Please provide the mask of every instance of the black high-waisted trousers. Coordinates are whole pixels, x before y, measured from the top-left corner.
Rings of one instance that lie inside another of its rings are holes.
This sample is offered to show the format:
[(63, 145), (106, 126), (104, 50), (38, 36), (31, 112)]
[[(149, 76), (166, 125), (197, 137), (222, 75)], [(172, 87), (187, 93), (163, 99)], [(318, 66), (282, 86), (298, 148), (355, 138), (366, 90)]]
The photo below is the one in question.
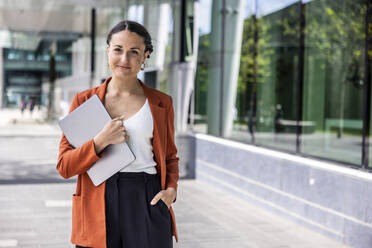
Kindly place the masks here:
[[(105, 196), (106, 216), (106, 224), (107, 248), (173, 248), (172, 235), (172, 227), (171, 216), (167, 206), (161, 199), (157, 204), (151, 205), (150, 203), (154, 196), (161, 190), (160, 179), (159, 174), (150, 174), (143, 172), (119, 172), (110, 177), (106, 182)], [(79, 248), (83, 246), (76, 245), (76, 248)]]

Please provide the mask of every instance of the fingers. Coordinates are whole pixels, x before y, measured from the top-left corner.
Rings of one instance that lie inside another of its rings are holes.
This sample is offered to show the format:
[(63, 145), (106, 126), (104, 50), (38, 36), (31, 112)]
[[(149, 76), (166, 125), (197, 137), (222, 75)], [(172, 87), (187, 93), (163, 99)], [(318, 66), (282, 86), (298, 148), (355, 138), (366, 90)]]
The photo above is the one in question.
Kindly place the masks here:
[(112, 118), (111, 123), (115, 126), (119, 126), (117, 127), (123, 126), (123, 121), (118, 117), (117, 117), (113, 119)]
[(114, 121), (118, 121), (118, 120), (122, 121), (122, 117), (121, 119), (122, 116), (118, 116), (120, 117), (117, 117), (111, 120)]
[(163, 201), (166, 206), (167, 204), (168, 209), (170, 208), (171, 204), (172, 203), (166, 203), (169, 201), (164, 199), (165, 195), (163, 194), (164, 190), (161, 190), (158, 194), (157, 193), (151, 201), (150, 204), (153, 205), (157, 204), (159, 200), (162, 200)]
[(161, 198), (162, 194), (161, 190), (159, 193), (155, 195), (151, 202), (151, 206), (152, 205), (158, 204), (157, 203)]
[(122, 137), (123, 138), (123, 142), (125, 142), (129, 140), (129, 135), (127, 135), (127, 131), (122, 127), (121, 128), (119, 131), (118, 135)]
[(111, 123), (109, 127), (108, 128), (110, 136), (113, 141), (112, 140), (112, 144), (116, 144), (125, 142), (129, 140), (131, 136), (127, 135), (127, 130), (126, 130), (124, 125), (123, 124), (124, 115), (122, 115), (111, 120)]
[(123, 125), (123, 120), (124, 122), (125, 116), (123, 115), (118, 117), (117, 117), (111, 120), (113, 121), (117, 121), (121, 122), (121, 125)]

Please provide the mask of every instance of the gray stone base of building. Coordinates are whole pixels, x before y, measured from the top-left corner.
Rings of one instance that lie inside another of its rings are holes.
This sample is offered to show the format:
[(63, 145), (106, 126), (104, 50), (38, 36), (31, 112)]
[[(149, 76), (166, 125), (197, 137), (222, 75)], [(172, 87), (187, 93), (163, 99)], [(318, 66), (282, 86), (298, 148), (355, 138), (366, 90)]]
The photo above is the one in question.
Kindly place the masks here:
[(177, 134), (175, 138), (175, 142), (178, 149), (178, 155), (180, 159), (179, 162), (180, 177), (184, 179), (195, 179), (195, 151), (196, 153), (195, 144), (195, 138), (193, 134), (194, 133), (184, 133), (182, 134)]
[(181, 176), (185, 178), (197, 178), (230, 192), (277, 214), (283, 216), (352, 247), (365, 248), (372, 248), (372, 196), (372, 174), (329, 163), (301, 157), (244, 144), (203, 134), (177, 135), (176, 142), (179, 148)]

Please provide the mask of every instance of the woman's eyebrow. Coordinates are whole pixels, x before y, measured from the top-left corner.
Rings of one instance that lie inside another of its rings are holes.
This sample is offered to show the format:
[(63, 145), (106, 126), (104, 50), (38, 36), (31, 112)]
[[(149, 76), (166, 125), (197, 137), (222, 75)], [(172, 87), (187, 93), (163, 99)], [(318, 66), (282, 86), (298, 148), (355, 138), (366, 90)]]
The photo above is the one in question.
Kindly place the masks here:
[[(136, 47), (132, 47), (129, 49), (133, 49), (142, 50), (140, 48)], [(118, 44), (114, 45), (114, 47), (117, 47), (122, 48), (122, 46), (120, 45), (116, 45)]]

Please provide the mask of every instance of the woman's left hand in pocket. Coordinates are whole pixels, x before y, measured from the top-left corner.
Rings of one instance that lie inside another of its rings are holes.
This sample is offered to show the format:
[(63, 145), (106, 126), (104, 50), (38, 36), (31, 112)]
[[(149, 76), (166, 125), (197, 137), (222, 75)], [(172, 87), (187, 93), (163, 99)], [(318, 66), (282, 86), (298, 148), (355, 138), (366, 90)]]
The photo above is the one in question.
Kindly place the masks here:
[(151, 205), (155, 205), (161, 199), (167, 206), (168, 208), (168, 210), (175, 199), (176, 197), (176, 191), (174, 188), (170, 187), (169, 186), (166, 190), (162, 190), (154, 196), (154, 197), (151, 202)]

